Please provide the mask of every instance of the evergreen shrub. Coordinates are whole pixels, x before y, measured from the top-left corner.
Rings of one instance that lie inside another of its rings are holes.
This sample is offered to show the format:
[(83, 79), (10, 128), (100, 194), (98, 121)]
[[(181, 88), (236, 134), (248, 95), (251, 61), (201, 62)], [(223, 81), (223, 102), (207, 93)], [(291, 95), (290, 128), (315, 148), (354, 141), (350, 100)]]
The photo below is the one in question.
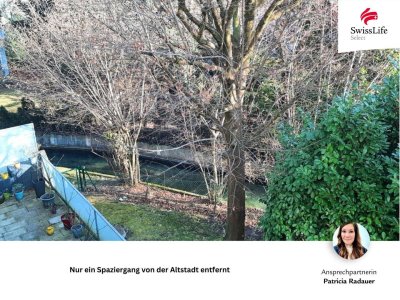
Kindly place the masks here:
[(399, 85), (398, 74), (385, 79), (383, 84), (374, 88), (373, 92), (361, 97), (353, 95), (336, 99), (315, 126), (310, 120), (306, 120), (301, 132), (296, 135), (288, 129), (282, 130), (280, 139), (283, 149), (276, 156), (276, 164), (273, 170), (268, 176), (269, 180), (266, 198), (262, 200), (266, 205), (266, 210), (261, 222), (267, 240), (331, 240), (335, 229), (343, 222), (355, 221), (367, 228), (372, 240), (399, 240), (399, 174), (398, 163), (399, 153), (398, 149), (399, 125)]

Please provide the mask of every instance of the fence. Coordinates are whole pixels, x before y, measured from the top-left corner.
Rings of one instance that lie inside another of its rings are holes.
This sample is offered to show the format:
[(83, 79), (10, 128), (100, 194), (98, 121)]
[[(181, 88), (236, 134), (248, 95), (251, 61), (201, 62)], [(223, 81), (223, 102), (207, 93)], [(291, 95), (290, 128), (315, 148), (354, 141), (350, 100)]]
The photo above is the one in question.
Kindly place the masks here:
[(48, 159), (44, 153), (41, 153), (41, 158), (44, 176), (50, 183), (64, 201), (80, 218), (84, 222), (91, 232), (97, 236), (99, 240), (116, 241), (121, 241), (125, 240), (121, 235), (89, 201), (76, 189), (74, 185), (65, 178), (54, 166)]

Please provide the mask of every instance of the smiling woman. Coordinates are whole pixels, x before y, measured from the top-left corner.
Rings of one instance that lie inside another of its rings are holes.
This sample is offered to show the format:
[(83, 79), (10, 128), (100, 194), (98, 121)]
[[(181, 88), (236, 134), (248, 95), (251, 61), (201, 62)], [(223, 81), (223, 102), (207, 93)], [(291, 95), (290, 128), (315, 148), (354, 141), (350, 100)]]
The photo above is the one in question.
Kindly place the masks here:
[[(353, 259), (357, 259), (364, 255), (367, 251), (366, 247), (362, 246), (369, 244), (369, 237), (364, 227), (356, 223), (344, 223), (337, 229), (334, 235), (334, 249), (337, 254), (342, 257), (349, 260)], [(362, 236), (364, 237), (363, 242), (362, 241)], [(360, 231), (363, 231), (362, 235)]]

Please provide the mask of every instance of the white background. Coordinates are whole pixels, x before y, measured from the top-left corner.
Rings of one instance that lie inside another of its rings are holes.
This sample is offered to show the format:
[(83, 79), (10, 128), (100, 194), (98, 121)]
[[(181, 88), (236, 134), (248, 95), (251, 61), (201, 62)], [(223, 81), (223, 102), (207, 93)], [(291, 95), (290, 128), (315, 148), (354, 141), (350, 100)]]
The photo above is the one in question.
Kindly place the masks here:
[[(400, 242), (371, 242), (368, 253), (358, 260), (348, 261), (341, 258), (334, 252), (331, 241), (327, 242), (87, 242), (83, 243), (59, 242), (0, 242), (0, 299), (7, 299), (107, 299), (113, 300), (128, 299), (205, 299), (209, 300), (242, 299), (350, 299), (375, 300), (387, 296), (395, 299), (399, 297), (400, 259)], [(348, 19), (346, 25), (340, 19), (339, 38), (344, 34), (349, 37), (349, 26), (369, 27), (362, 23), (359, 17), (362, 11), (368, 7), (378, 12), (378, 22), (370, 21), (371, 26), (386, 26), (395, 36), (369, 45), (364, 41), (347, 44), (340, 40), (339, 51), (352, 51), (366, 49), (378, 49), (399, 47), (400, 30), (398, 25), (400, 1), (380, 0), (339, 0), (339, 17), (346, 15)], [(230, 267), (231, 274), (145, 274), (135, 275), (86, 273), (76, 274), (70, 273), (70, 267), (99, 267), (105, 267), (213, 267)], [(333, 276), (321, 275), (322, 270), (377, 270), (377, 275), (352, 276), (352, 278), (374, 279), (376, 283), (369, 285), (324, 284), (322, 279), (349, 278), (345, 276)], [(346, 8), (340, 6), (343, 2), (350, 6)]]
[[(348, 261), (339, 257), (332, 248), (332, 242), (84, 242), (1, 242), (0, 247), (0, 299), (98, 299), (204, 299), (322, 299), (338, 299), (339, 295), (355, 299), (378, 299), (385, 295), (391, 295), (394, 299), (398, 293), (400, 265), (400, 242), (371, 242), (370, 248), (367, 254), (358, 260)], [(71, 266), (80, 267), (159, 267), (231, 267), (231, 274), (126, 274), (106, 274), (90, 273), (75, 274), (68, 272)], [(370, 275), (355, 276), (351, 278), (376, 279), (373, 285), (331, 285), (323, 284), (323, 278), (333, 279), (335, 277), (320, 274), (324, 270), (376, 270), (378, 274), (374, 276)]]
[[(400, 0), (339, 0), (338, 5), (338, 52), (345, 52), (363, 50), (400, 48), (400, 15)], [(367, 40), (351, 40), (350, 28), (353, 26), (357, 28), (368, 28), (385, 26), (388, 30), (388, 34), (378, 35), (370, 35), (372, 34), (364, 35)], [(378, 15), (378, 20), (370, 20), (366, 26), (360, 18), (360, 14), (367, 8), (370, 8), (370, 11), (375, 11)]]

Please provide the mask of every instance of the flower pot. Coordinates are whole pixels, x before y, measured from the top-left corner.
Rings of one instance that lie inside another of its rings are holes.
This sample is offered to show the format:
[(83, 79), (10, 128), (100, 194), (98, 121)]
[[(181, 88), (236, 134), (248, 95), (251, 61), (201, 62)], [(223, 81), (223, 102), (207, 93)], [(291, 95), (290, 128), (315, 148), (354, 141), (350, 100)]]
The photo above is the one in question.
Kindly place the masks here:
[(43, 206), (44, 208), (48, 208), (55, 204), (54, 202), (55, 196), (55, 194), (51, 193), (44, 193), (40, 198), (41, 201), (42, 199)]
[(83, 236), (83, 230), (84, 228), (82, 224), (76, 224), (71, 227), (71, 232), (72, 230), (73, 235), (75, 238), (79, 238)]
[(24, 185), (20, 183), (17, 183), (12, 185), (12, 190), (16, 199), (17, 200), (19, 201), (23, 199), (24, 195)]
[(37, 198), (41, 198), (41, 196), (45, 194), (45, 183), (44, 178), (38, 178), (38, 179), (33, 181), (33, 185), (35, 192)]
[(17, 201), (21, 201), (23, 199), (24, 195), (24, 191), (18, 191), (20, 192), (15, 192), (14, 195)]
[(75, 214), (73, 213), (68, 213), (61, 215), (61, 220), (63, 224), (65, 229), (70, 230), (74, 223), (75, 218)]

